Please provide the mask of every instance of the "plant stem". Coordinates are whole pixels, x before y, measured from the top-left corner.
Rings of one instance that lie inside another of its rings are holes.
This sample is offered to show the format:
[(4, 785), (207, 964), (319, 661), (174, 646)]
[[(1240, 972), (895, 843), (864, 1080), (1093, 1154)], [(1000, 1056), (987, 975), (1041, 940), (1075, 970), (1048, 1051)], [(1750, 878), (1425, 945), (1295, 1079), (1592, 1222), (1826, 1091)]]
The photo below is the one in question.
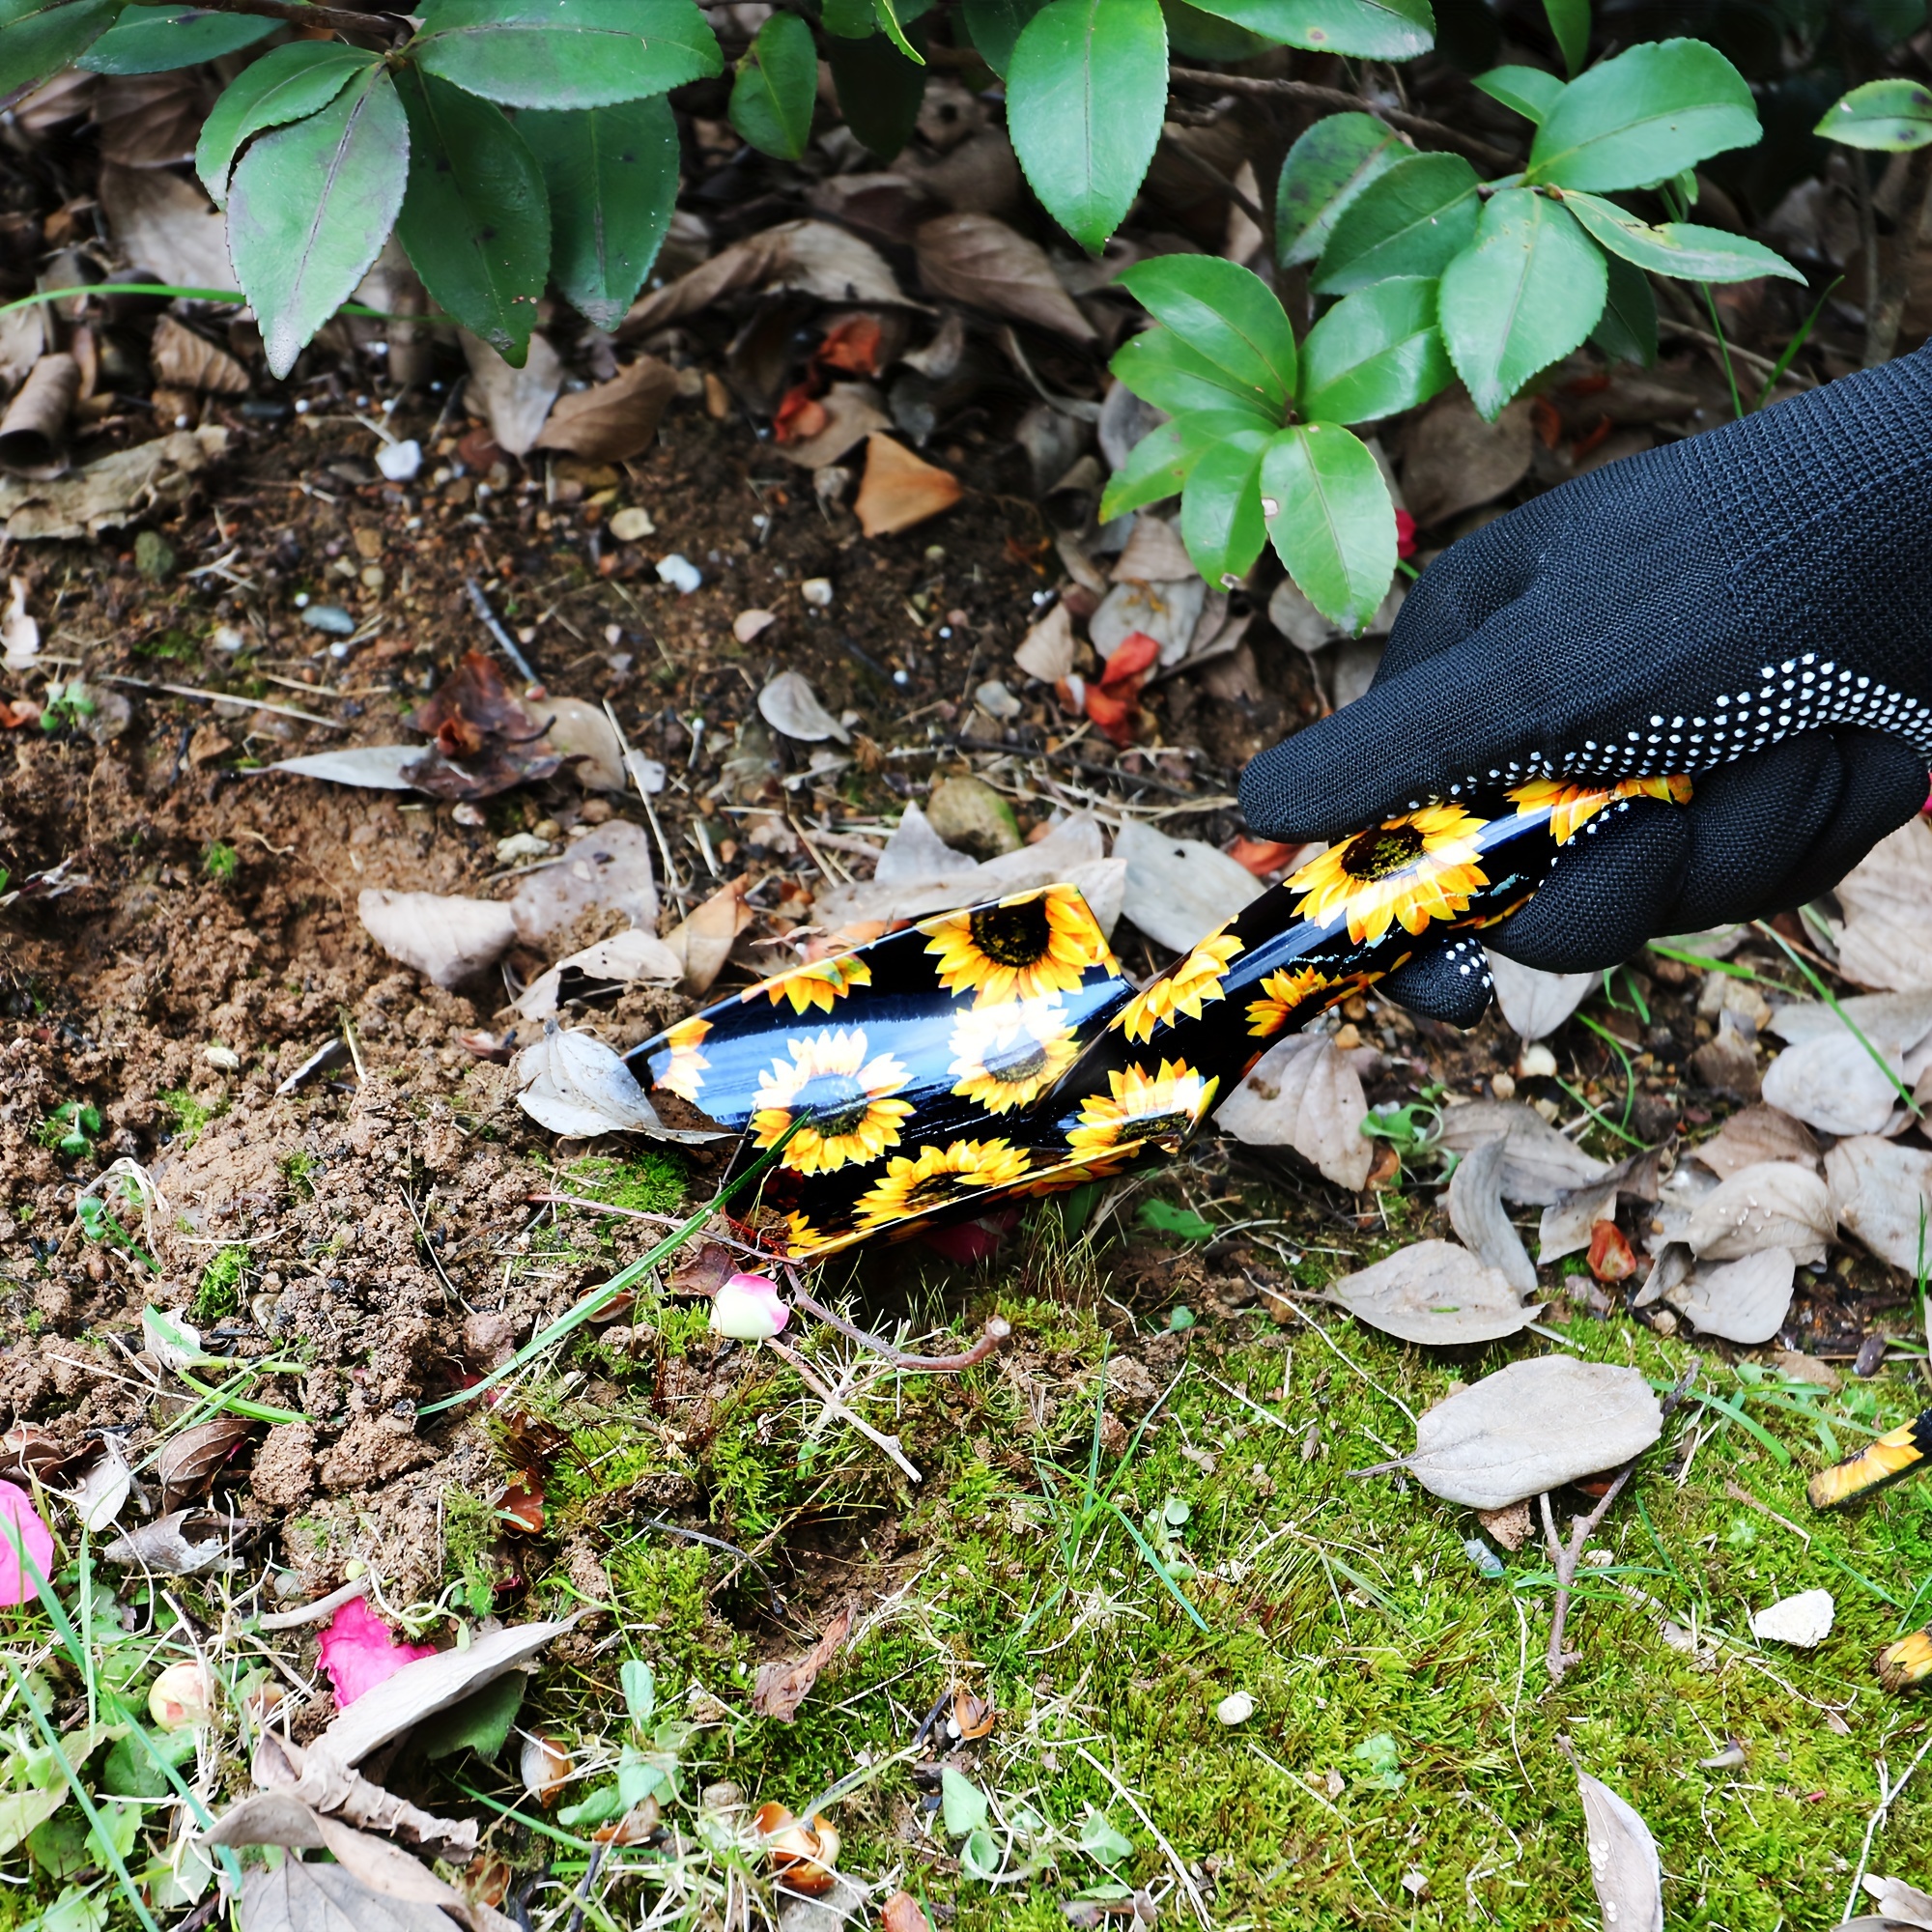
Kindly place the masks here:
[(1747, 413), (1738, 385), (1730, 345), (1724, 333), (1711, 286), (1700, 282), (1698, 286), (1711, 321), (1736, 418), (1742, 419)]
[(197, 0), (206, 10), (268, 17), (305, 27), (321, 27), (343, 33), (400, 33), (406, 36), (413, 31), (409, 22), (392, 14), (370, 13), (308, 4), (303, 0)]
[[(1932, 148), (1920, 148), (1911, 155), (1900, 192), (1890, 269), (1877, 271), (1875, 282), (1868, 283), (1862, 365), (1868, 369), (1889, 359), (1893, 355), (1910, 293), (1914, 248), (1923, 227), (1932, 191)], [(1878, 269), (1875, 213), (1872, 213), (1871, 250), (1867, 255), (1868, 275)], [(1868, 211), (1861, 204), (1861, 229)]]

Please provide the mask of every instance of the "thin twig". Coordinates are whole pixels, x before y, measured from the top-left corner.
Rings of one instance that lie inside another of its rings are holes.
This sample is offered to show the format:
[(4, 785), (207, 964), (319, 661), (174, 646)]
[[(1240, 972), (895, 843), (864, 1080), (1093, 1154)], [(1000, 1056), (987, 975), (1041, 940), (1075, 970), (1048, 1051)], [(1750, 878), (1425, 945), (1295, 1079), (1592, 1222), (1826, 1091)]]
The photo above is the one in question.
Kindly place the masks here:
[(775, 1339), (768, 1339), (765, 1345), (779, 1354), (828, 1406), (836, 1415), (849, 1423), (881, 1450), (915, 1482), (923, 1482), (922, 1473), (905, 1456), (895, 1437), (885, 1435), (855, 1413), (815, 1374), (802, 1356)]
[(153, 692), (159, 692), (209, 703), (227, 702), (257, 711), (267, 712), (336, 730), (349, 728), (344, 723), (292, 707), (235, 695), (170, 683), (153, 682), (118, 674), (106, 674), (101, 681)]
[(1122, 1781), (1081, 1744), (1075, 1747), (1079, 1755), (1103, 1777), (1146, 1828), (1167, 1859), (1203, 1926), (1210, 1928), (1212, 1921), (1206, 1904), (1192, 1876), (1173, 1846), (1160, 1832), (1140, 1803)]
[(465, 578), (465, 588), (475, 615), (527, 684), (539, 683), (537, 675), (512, 637), (497, 619), (475, 578)]
[(280, 1631), (299, 1628), (325, 1619), (346, 1605), (369, 1595), (373, 1579), (373, 1572), (366, 1572), (327, 1596), (293, 1609), (265, 1615), (258, 1620), (258, 1629), (265, 1631)]
[(1378, 104), (1372, 107), (1355, 94), (1304, 82), (1256, 77), (1172, 67), (1169, 78), (1220, 92), (1293, 100), (1306, 104), (1354, 112), (1370, 111), (1397, 128), (1459, 151), (1494, 167), (1509, 169), (1520, 165), (1520, 158), (1487, 142), (1439, 122)]
[(885, 1340), (850, 1324), (818, 1302), (801, 1288), (790, 1269), (792, 1297), (796, 1305), (843, 1335), (886, 1358), (895, 1368), (926, 1372), (959, 1372), (978, 1365), (995, 1352), (1011, 1335), (1010, 1323), (997, 1315), (988, 1319), (980, 1339), (967, 1351), (942, 1356), (923, 1356), (902, 1352)]
[(1890, 1807), (1932, 1747), (1932, 1738), (1928, 1738), (1896, 1781), (1888, 1784), (1883, 1760), (1875, 1762), (1879, 1777), (1880, 1803), (1868, 1820), (1857, 1867), (1855, 1871), (1842, 1917), (1849, 1919), (1856, 1910), (1874, 1837)]

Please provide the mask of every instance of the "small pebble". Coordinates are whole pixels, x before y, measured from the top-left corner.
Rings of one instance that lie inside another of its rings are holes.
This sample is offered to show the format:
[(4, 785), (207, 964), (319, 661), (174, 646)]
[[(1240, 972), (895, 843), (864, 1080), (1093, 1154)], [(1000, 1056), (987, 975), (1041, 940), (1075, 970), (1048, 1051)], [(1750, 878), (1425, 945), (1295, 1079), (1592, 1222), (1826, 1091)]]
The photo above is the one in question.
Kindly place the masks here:
[(178, 563), (177, 554), (172, 546), (155, 530), (141, 530), (136, 537), (133, 552), (136, 570), (140, 577), (149, 582), (161, 582), (173, 575)]
[(498, 863), (505, 865), (543, 858), (549, 854), (552, 848), (550, 840), (526, 832), (511, 835), (497, 841), (495, 851)]
[(656, 533), (656, 526), (648, 511), (639, 506), (629, 506), (615, 512), (611, 518), (608, 526), (612, 537), (622, 543), (634, 543)]
[(1526, 1047), (1519, 1060), (1516, 1071), (1518, 1078), (1553, 1077), (1557, 1071), (1557, 1064), (1551, 1049), (1539, 1042)]
[(1225, 1726), (1234, 1727), (1245, 1722), (1254, 1714), (1255, 1702), (1251, 1695), (1244, 1691), (1236, 1691), (1221, 1699), (1216, 1707), (1216, 1719)]
[(329, 635), (343, 637), (352, 636), (356, 627), (352, 614), (340, 607), (326, 605), (309, 605), (303, 609), (303, 620), (306, 625)]
[(218, 1044), (211, 1044), (204, 1049), (203, 1059), (210, 1065), (224, 1072), (232, 1073), (240, 1070), (242, 1064), (240, 1055), (233, 1048)]
[(809, 606), (821, 610), (829, 608), (833, 601), (834, 588), (830, 579), (819, 577), (806, 580), (800, 585), (800, 595)]
[(1877, 1375), (1884, 1363), (1888, 1339), (1882, 1334), (1875, 1333), (1865, 1337), (1861, 1346), (1853, 1365), (1853, 1374), (1862, 1379)]
[(411, 439), (383, 445), (375, 456), (376, 467), (384, 477), (392, 482), (407, 482), (414, 479), (420, 470), (422, 460), (421, 446), (416, 440)]
[(703, 581), (699, 571), (691, 561), (680, 554), (673, 553), (657, 561), (656, 570), (659, 580), (686, 596), (695, 592), (701, 586)]
[(237, 654), (245, 647), (248, 640), (244, 632), (231, 625), (219, 625), (214, 628), (211, 640), (216, 649), (227, 654)]
[(1487, 1577), (1495, 1578), (1505, 1575), (1505, 1565), (1499, 1556), (1481, 1538), (1464, 1539), (1463, 1547), (1471, 1563)]

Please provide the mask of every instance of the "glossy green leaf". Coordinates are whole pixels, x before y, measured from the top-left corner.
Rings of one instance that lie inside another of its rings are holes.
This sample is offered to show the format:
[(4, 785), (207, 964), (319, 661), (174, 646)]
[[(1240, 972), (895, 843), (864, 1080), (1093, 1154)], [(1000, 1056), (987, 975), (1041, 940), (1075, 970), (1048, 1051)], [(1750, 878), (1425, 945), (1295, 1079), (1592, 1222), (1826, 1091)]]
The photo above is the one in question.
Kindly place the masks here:
[(1109, 366), (1116, 377), (1145, 402), (1178, 415), (1195, 412), (1236, 412), (1249, 422), (1274, 428), (1282, 416), (1253, 401), (1251, 391), (1232, 384), (1226, 370), (1159, 326), (1129, 339), (1115, 355)]
[(1297, 355), (1293, 332), (1279, 299), (1254, 272), (1214, 256), (1169, 254), (1134, 264), (1121, 273), (1117, 282), (1181, 342), (1221, 372), (1229, 393), (1245, 406), (1279, 418), (1295, 386)]
[[(1103, 494), (1098, 515), (1103, 522), (1178, 495), (1199, 451), (1189, 438), (1181, 420), (1173, 420), (1156, 426), (1135, 444), (1123, 465), (1113, 473)], [(1240, 428), (1251, 426), (1246, 418), (1237, 418)]]
[(1041, 204), (1076, 241), (1096, 253), (1119, 226), (1137, 195), (1160, 134), (1167, 96), (1166, 28), (1157, 0), (1051, 0), (1024, 28), (1015, 44), (1008, 75), (1007, 125), (1021, 165)]
[(1586, 65), (1591, 22), (1589, 0), (1544, 0), (1546, 16), (1564, 61), (1566, 72), (1574, 78)]
[(1589, 337), (1608, 357), (1630, 361), (1646, 368), (1654, 365), (1658, 353), (1658, 318), (1655, 295), (1644, 271), (1619, 256), (1606, 256), (1607, 292), (1605, 309)]
[(1082, 1821), (1078, 1835), (1081, 1849), (1105, 1866), (1114, 1866), (1132, 1856), (1134, 1848), (1132, 1841), (1116, 1827), (1109, 1816), (1102, 1812), (1092, 1812)]
[(1294, 142), (1283, 163), (1275, 202), (1278, 258), (1284, 267), (1316, 260), (1322, 252), (1338, 216), (1374, 182), (1410, 153), (1394, 129), (1369, 114), (1336, 113), (1317, 121)]
[(72, 63), (112, 25), (120, 9), (120, 0), (0, 0), (0, 96), (11, 96), (44, 79)]
[(422, 69), (469, 92), (508, 106), (557, 109), (606, 105), (662, 93), (694, 79), (722, 73), (724, 61), (714, 35), (693, 0), (437, 0), (410, 50)]
[(1501, 66), (1475, 76), (1473, 86), (1538, 126), (1563, 90), (1563, 82), (1555, 75), (1545, 71), (1524, 66)]
[(1434, 17), (1427, 0), (1193, 0), (1202, 10), (1242, 26), (1270, 42), (1322, 52), (1366, 58), (1406, 61), (1430, 50), (1434, 43)]
[(1386, 594), (1398, 556), (1393, 504), (1379, 468), (1368, 447), (1348, 430), (1334, 424), (1313, 423), (1284, 429), (1271, 438), (1261, 468), (1262, 507), (1271, 543), (1302, 593), (1330, 620), (1354, 633), (1364, 627)]
[(273, 19), (202, 9), (185, 5), (138, 5), (127, 7), (113, 26), (88, 48), (75, 65), (95, 73), (129, 75), (173, 70), (210, 60), (252, 45), (277, 30), (281, 23)]
[(1596, 325), (1605, 302), (1607, 274), (1603, 256), (1561, 204), (1524, 188), (1499, 189), (1487, 204), (1474, 244), (1456, 259), (1442, 275), (1438, 300), (1440, 327), (1450, 355), (1481, 415), (1491, 420), (1532, 376), (1582, 343)]
[(1185, 0), (1160, 0), (1172, 56), (1190, 61), (1229, 63), (1254, 58), (1268, 51), (1273, 43), (1246, 28), (1204, 11)]
[(1012, 50), (1022, 30), (1039, 10), (1044, 0), (964, 0), (961, 10), (973, 46), (1000, 78), (1005, 79), (1009, 70)]
[(1670, 222), (1658, 225), (1645, 224), (1615, 204), (1591, 194), (1569, 190), (1562, 195), (1562, 202), (1602, 247), (1645, 270), (1690, 280), (1721, 283), (1747, 280), (1770, 274), (1804, 283), (1807, 278), (1780, 255), (1748, 238), (1696, 224)]
[(355, 74), (378, 64), (379, 55), (334, 43), (299, 41), (277, 47), (248, 65), (221, 95), (203, 126), (195, 154), (196, 170), (216, 207), (225, 205), (229, 172), (242, 144), (259, 131), (304, 118), (330, 103)]
[(507, 1742), (529, 1681), (521, 1671), (511, 1671), (452, 1706), (432, 1715), (412, 1731), (412, 1743), (432, 1762), (469, 1748), (485, 1759), (497, 1759)]
[[(872, 0), (876, 24), (901, 55), (916, 66), (924, 66), (924, 57), (922, 47), (909, 40), (901, 23), (901, 15), (895, 0)], [(908, 10), (906, 18), (913, 17)]]
[(1545, 117), (1534, 138), (1525, 182), (1592, 190), (1608, 190), (1656, 184), (1719, 153), (1755, 144), (1762, 134), (1750, 91), (1740, 73), (1718, 50), (1699, 41), (1675, 40), (1636, 45), (1594, 68), (1567, 86)]
[[(896, 156), (912, 135), (923, 102), (928, 70), (905, 59), (883, 34), (875, 33), (866, 40), (831, 40), (826, 49), (841, 113), (848, 127), (869, 152), (887, 161)], [(911, 30), (916, 43), (923, 38), (923, 26)]]
[(521, 367), (547, 278), (551, 242), (548, 188), (534, 156), (500, 109), (435, 76), (404, 68), (395, 80), (410, 122), (410, 160), (407, 192), (397, 222), (397, 235), (437, 305)]
[(524, 112), (515, 124), (541, 168), (549, 191), (552, 230), (551, 276), (566, 298), (598, 328), (614, 329), (638, 295), (657, 256), (674, 211), (680, 155), (675, 122), (668, 100), (662, 96), (608, 107), (573, 112)]
[(1190, 468), (1181, 497), (1180, 535), (1189, 555), (1208, 585), (1223, 585), (1245, 577), (1267, 540), (1260, 495), (1261, 463), (1271, 439), (1268, 431), (1254, 426), (1207, 447)]
[(1404, 158), (1362, 190), (1337, 218), (1317, 266), (1314, 288), (1321, 294), (1344, 294), (1391, 276), (1435, 276), (1473, 239), (1480, 211), (1476, 171), (1459, 156), (1432, 154)]
[(792, 161), (801, 157), (810, 139), (817, 80), (817, 55), (810, 27), (796, 14), (781, 11), (766, 19), (737, 71), (728, 105), (729, 123), (754, 149)]
[(1855, 88), (1838, 99), (1818, 123), (1814, 132), (1842, 145), (1872, 151), (1900, 152), (1921, 147), (1932, 141), (1932, 90), (1918, 81), (1900, 77), (1871, 81)]
[(828, 34), (836, 37), (862, 40), (867, 38), (879, 29), (870, 0), (823, 0), (821, 11), (821, 23)]
[(948, 1765), (941, 1772), (942, 1816), (947, 1832), (953, 1836), (964, 1836), (983, 1826), (988, 1815), (988, 1801), (984, 1793), (962, 1774)]
[(1307, 418), (1344, 423), (1378, 420), (1429, 400), (1456, 379), (1437, 327), (1437, 283), (1428, 278), (1394, 278), (1350, 296), (1327, 312), (1310, 332), (1301, 349), (1299, 412)]
[(387, 73), (379, 66), (357, 76), (327, 107), (303, 120), (264, 134), (249, 147), (233, 173), (228, 209), (229, 245), (239, 280), (257, 315), (270, 370), (282, 378), (314, 333), (352, 294), (378, 255), (401, 209), (409, 174), (409, 128), (403, 105)]

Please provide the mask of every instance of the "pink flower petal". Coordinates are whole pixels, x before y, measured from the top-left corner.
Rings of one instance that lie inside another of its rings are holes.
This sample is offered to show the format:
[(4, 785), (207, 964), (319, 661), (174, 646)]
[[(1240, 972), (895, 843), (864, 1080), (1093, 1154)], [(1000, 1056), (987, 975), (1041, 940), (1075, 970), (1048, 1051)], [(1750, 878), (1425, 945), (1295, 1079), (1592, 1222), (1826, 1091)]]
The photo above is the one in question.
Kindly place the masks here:
[(436, 1654), (433, 1646), (399, 1641), (389, 1628), (369, 1607), (365, 1600), (355, 1599), (338, 1608), (320, 1640), (320, 1661), (330, 1681), (338, 1710), (344, 1709), (412, 1662)]
[(22, 1571), (21, 1548), (43, 1579), (52, 1576), (54, 1552), (51, 1534), (26, 1492), (11, 1482), (0, 1480), (0, 1605), (18, 1605), (33, 1600), (37, 1592), (31, 1576)]

